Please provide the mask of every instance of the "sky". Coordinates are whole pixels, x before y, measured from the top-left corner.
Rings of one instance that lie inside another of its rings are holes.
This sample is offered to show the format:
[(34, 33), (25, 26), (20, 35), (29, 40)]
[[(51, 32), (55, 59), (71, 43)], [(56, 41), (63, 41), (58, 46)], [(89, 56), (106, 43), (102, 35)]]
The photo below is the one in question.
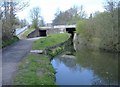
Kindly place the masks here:
[(30, 5), (24, 9), (24, 10), (17, 13), (17, 17), (19, 17), (19, 19), (25, 19), (30, 22), (31, 21), (30, 18), (29, 13), (30, 15), (30, 9), (32, 9), (34, 7), (39, 7), (41, 10), (41, 15), (44, 19), (46, 23), (51, 23), (55, 16), (53, 15), (56, 13), (57, 9), (61, 9), (59, 10), (64, 11), (74, 6), (74, 5), (80, 7), (82, 4), (83, 6), (83, 8), (89, 17), (90, 12), (91, 13), (95, 13), (93, 12), (98, 11), (103, 12), (104, 10), (104, 4), (106, 0), (29, 0), (29, 3)]

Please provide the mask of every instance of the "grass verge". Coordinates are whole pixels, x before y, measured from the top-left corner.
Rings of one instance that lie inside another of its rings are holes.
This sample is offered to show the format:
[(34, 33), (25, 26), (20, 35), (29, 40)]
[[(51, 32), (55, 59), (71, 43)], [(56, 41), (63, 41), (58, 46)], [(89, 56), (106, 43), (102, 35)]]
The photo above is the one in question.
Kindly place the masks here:
[(26, 29), (28, 30), (24, 32), (21, 36), (23, 39), (27, 38), (28, 34), (29, 34), (33, 31), (35, 30), (35, 29), (31, 27), (32, 28)]
[(63, 33), (61, 34), (53, 34), (49, 36), (45, 37), (47, 38), (42, 38), (38, 40), (33, 43), (32, 49), (34, 50), (38, 49), (36, 50), (41, 50), (46, 48), (52, 46), (59, 44), (66, 41), (67, 40), (68, 40), (70, 35), (67, 33)]
[[(50, 60), (51, 58), (45, 55), (39, 54), (30, 54), (20, 63), (18, 71), (13, 84), (16, 85), (55, 85), (55, 71), (52, 66)], [(53, 46), (61, 43), (64, 42), (69, 39), (69, 34), (65, 33), (63, 34), (54, 34), (49, 36), (45, 38), (42, 38), (38, 40), (33, 43), (32, 49), (36, 50), (41, 49), (45, 49), (47, 47)], [(52, 57), (56, 55), (62, 51), (62, 47), (56, 47), (55, 49), (51, 49), (49, 53), (50, 56)]]
[(30, 54), (26, 57), (28, 58), (26, 58), (20, 63), (18, 72), (16, 77), (14, 81), (14, 85), (55, 85), (55, 72), (50, 62), (50, 58), (46, 57), (48, 56), (42, 55)]
[[(13, 36), (12, 38), (4, 40), (2, 40), (2, 48), (12, 44), (18, 41), (20, 39), (16, 36)], [(1, 49), (1, 45), (0, 47)]]

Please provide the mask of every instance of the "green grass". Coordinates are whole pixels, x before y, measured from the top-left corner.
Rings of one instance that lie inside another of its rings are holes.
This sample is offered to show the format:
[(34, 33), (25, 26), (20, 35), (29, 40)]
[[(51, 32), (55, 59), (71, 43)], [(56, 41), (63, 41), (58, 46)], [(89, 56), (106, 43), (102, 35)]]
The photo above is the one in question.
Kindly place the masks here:
[[(50, 60), (50, 58), (48, 56), (40, 54), (30, 54), (19, 64), (19, 68), (13, 84), (16, 85), (55, 85), (55, 71), (52, 66)], [(49, 36), (45, 37), (47, 38), (42, 38), (34, 42), (32, 46), (32, 49), (45, 49), (47, 47), (56, 45), (66, 41), (67, 40), (68, 40), (70, 35), (66, 33), (62, 34), (53, 34)], [(58, 47), (50, 51), (51, 56), (54, 56), (59, 53), (62, 49), (63, 48)]]
[[(18, 41), (20, 39), (16, 36), (13, 36), (12, 38), (4, 40), (3, 38), (2, 43), (2, 48), (12, 44)], [(1, 45), (0, 47), (1, 49)]]
[(28, 58), (26, 58), (19, 64), (19, 68), (16, 78), (14, 79), (14, 83), (12, 84), (17, 85), (55, 85), (55, 72), (50, 62), (50, 60), (47, 56), (43, 55), (30, 54), (26, 57)]
[(21, 36), (23, 39), (27, 38), (28, 34), (29, 34), (33, 31), (35, 30), (35, 29), (31, 27), (32, 28), (30, 28), (21, 35)]
[(34, 42), (32, 48), (33, 50), (37, 49), (38, 50), (45, 49), (47, 47), (53, 46), (57, 44), (59, 44), (66, 41), (66, 39), (67, 41), (70, 35), (67, 33), (63, 33), (61, 34), (53, 34), (49, 36), (45, 37), (47, 38), (42, 38)]

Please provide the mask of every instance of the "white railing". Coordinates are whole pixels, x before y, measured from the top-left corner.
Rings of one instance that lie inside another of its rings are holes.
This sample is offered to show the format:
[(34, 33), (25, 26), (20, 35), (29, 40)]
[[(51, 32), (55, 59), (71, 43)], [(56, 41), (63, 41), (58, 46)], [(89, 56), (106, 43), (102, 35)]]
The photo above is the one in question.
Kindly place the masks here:
[(70, 28), (74, 27), (75, 29), (76, 25), (56, 25), (58, 26), (54, 26), (54, 28)]
[(17, 28), (15, 32), (15, 35), (19, 35), (20, 34), (29, 28), (26, 26), (22, 28)]

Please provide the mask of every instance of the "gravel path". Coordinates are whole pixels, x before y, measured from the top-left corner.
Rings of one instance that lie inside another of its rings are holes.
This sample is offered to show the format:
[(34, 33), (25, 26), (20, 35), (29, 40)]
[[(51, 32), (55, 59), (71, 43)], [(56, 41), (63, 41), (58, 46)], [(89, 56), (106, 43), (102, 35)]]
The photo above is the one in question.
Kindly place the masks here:
[(2, 52), (2, 85), (12, 85), (12, 82), (15, 75), (18, 67), (18, 63), (30, 52), (32, 44), (35, 40), (39, 39), (39, 37), (37, 38), (30, 38), (32, 39), (21, 40), (15, 43), (10, 46), (3, 49)]

